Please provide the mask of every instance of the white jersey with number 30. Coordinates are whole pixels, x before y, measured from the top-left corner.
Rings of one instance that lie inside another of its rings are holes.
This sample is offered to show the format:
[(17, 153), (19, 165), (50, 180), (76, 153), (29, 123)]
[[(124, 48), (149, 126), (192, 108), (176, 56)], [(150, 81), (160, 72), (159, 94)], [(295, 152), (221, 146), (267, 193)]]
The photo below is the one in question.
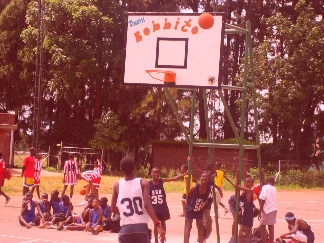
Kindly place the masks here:
[(119, 210), (121, 219), (120, 224), (121, 226), (125, 225), (145, 223), (149, 223), (149, 217), (146, 211), (145, 211), (141, 185), (141, 178), (135, 178), (135, 179), (128, 181), (122, 178), (119, 182), (119, 192), (117, 200), (117, 206)]

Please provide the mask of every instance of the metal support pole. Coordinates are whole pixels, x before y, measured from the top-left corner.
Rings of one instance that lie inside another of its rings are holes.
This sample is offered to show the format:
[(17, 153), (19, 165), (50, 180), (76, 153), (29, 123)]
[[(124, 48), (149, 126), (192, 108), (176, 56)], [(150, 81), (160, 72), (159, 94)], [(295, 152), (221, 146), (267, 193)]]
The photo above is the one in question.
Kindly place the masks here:
[[(218, 206), (216, 198), (215, 184), (214, 175), (213, 177), (213, 201), (214, 205), (215, 217), (216, 231), (217, 243), (221, 242), (220, 241), (219, 227), (218, 216)], [(208, 113), (207, 100), (206, 91), (204, 88), (203, 93), (204, 104), (205, 114), (206, 126), (207, 138), (209, 144), (210, 142), (210, 133), (209, 124)], [(214, 161), (212, 152), (212, 148), (209, 146), (208, 145), (209, 161), (209, 162), (213, 162)]]
[[(190, 189), (190, 185), (192, 174), (191, 176), (192, 165), (193, 147), (192, 143), (193, 139), (194, 120), (195, 112), (195, 106), (196, 94), (196, 90), (193, 91), (192, 104), (191, 111), (190, 130), (190, 140), (191, 142), (189, 144), (189, 152), (188, 171), (188, 175), (186, 189), (187, 189), (186, 198), (187, 196), (186, 201), (188, 198), (188, 193)], [(186, 230), (185, 230), (187, 225), (187, 221), (185, 221), (185, 225), (184, 234), (185, 235)]]
[[(246, 116), (245, 118), (246, 101), (247, 91), (246, 93), (247, 81), (248, 70), (249, 52), (249, 39), (247, 34), (246, 37), (245, 53), (244, 68), (244, 74), (243, 87), (245, 88), (242, 93), (242, 97), (241, 118), (241, 122), (240, 127), (241, 125), (240, 136), (240, 140), (239, 161), (239, 169), (238, 182), (240, 185), (241, 181), (243, 163), (244, 145), (243, 147), (244, 141), (244, 131)], [(235, 219), (234, 238), (234, 242), (237, 243), (238, 235), (238, 222), (239, 206), (240, 190), (236, 188), (236, 210)], [(247, 30), (250, 25), (250, 24), (249, 20), (246, 24), (247, 28)]]
[(247, 34), (249, 41), (249, 53), (251, 69), (252, 96), (253, 100), (254, 108), (254, 117), (255, 129), (256, 141), (256, 145), (258, 146), (257, 150), (257, 154), (258, 166), (260, 177), (260, 182), (262, 181), (261, 168), (262, 170), (261, 159), (260, 139), (260, 138), (258, 122), (257, 100), (256, 95), (255, 73), (254, 70), (253, 51), (252, 46), (251, 29), (251, 25), (249, 21), (247, 24), (248, 34)]
[[(165, 88), (165, 91), (168, 99), (170, 103), (176, 117), (182, 130), (183, 131), (185, 136), (188, 143), (190, 144), (190, 138), (188, 133), (184, 125), (180, 116), (177, 108), (170, 93), (168, 88)], [(195, 96), (196, 92), (194, 89), (194, 94)]]

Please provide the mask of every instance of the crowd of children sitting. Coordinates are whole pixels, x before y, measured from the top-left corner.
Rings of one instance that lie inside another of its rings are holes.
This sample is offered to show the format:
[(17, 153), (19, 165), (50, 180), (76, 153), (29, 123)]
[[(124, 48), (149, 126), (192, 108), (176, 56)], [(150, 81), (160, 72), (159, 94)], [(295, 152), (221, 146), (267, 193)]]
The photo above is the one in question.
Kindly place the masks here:
[(32, 192), (27, 192), (23, 201), (22, 206), (21, 214), (19, 217), (19, 223), (29, 229), (33, 226), (44, 229), (70, 230), (89, 231), (96, 235), (100, 232), (104, 230), (112, 232), (119, 232), (119, 221), (118, 217), (113, 217), (106, 196), (99, 199), (94, 197), (92, 193), (87, 193), (87, 204), (80, 215), (73, 215), (73, 206), (68, 196), (66, 194), (59, 198), (59, 192), (56, 190), (51, 193), (50, 201), (47, 193), (43, 193), (39, 201), (34, 201)]

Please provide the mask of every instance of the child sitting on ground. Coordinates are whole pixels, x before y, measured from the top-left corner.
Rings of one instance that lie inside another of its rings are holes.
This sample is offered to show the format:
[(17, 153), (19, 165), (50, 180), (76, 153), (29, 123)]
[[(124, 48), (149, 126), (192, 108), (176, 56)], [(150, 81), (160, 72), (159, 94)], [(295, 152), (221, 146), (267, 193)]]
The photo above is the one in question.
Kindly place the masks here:
[[(55, 229), (56, 227), (55, 225), (61, 222), (65, 225), (72, 223), (73, 221), (72, 213), (73, 207), (72, 202), (71, 204), (70, 199), (67, 195), (63, 195), (63, 196), (58, 205), (59, 205), (59, 209), (58, 210), (53, 208), (54, 213), (55, 213), (51, 218), (50, 226), (49, 224), (47, 227), (47, 228), (51, 229)], [(55, 200), (53, 200), (54, 204), (54, 205), (58, 202)]]
[(103, 229), (110, 232), (117, 233), (120, 231), (120, 219), (119, 215), (114, 215), (111, 211), (111, 207), (106, 203), (108, 203), (108, 199), (105, 197), (104, 197), (100, 199), (100, 206), (103, 211), (103, 218), (104, 216), (103, 223)]
[(49, 221), (51, 215), (50, 214), (50, 207), (51, 209), (50, 202), (48, 200), (48, 195), (47, 193), (43, 193), (41, 197), (41, 199), (38, 203), (40, 207), (42, 215), (40, 222), (40, 226), (37, 227), (41, 228), (45, 228), (48, 224), (48, 220)]
[[(38, 204), (37, 205), (33, 199), (32, 201), (33, 195), (31, 192), (27, 192), (26, 195), (26, 200), (22, 203), (22, 207), (21, 214), (19, 217), (19, 221), (21, 225), (26, 226), (27, 229), (29, 229), (34, 225), (39, 225), (41, 212), (40, 208)], [(39, 214), (36, 215), (35, 212), (35, 208), (36, 206), (39, 213)]]
[(184, 243), (189, 243), (190, 235), (193, 219), (196, 219), (196, 223), (198, 231), (198, 241), (203, 243), (204, 238), (203, 217), (204, 209), (208, 202), (208, 198), (211, 189), (208, 185), (209, 180), (209, 176), (208, 172), (203, 172), (200, 179), (201, 181), (200, 183), (192, 187), (188, 193), (188, 197), (186, 205), (186, 225), (185, 230)]
[(50, 202), (50, 206), (53, 210), (53, 215), (61, 213), (60, 212), (60, 204), (59, 206), (61, 199), (60, 197), (59, 199), (59, 193), (56, 189), (55, 191), (52, 191), (51, 194)]
[(88, 204), (84, 209), (83, 211), (77, 219), (77, 224), (85, 224), (89, 222), (89, 217), (90, 211), (93, 207), (92, 206), (92, 202), (94, 198), (89, 198), (87, 202), (88, 202)]
[(96, 198), (94, 198), (92, 204), (93, 208), (90, 210), (90, 214), (89, 221), (87, 224), (87, 230), (91, 232), (95, 235), (98, 235), (101, 230), (102, 232), (103, 228), (103, 211), (100, 207), (100, 203), (98, 199)]
[(60, 230), (64, 229), (76, 231), (82, 231), (86, 229), (86, 224), (89, 222), (90, 218), (90, 212), (93, 207), (92, 204), (94, 198), (90, 198), (87, 200), (88, 204), (80, 215), (77, 219), (77, 223), (71, 223), (65, 226), (63, 225), (65, 224), (60, 224), (57, 229)]
[[(163, 183), (177, 180), (184, 177), (187, 173), (187, 172), (184, 173), (178, 176), (171, 178), (160, 178), (161, 172), (159, 168), (155, 167), (151, 169), (151, 172), (152, 180), (149, 181), (150, 189), (149, 193), (150, 193), (151, 202), (153, 207), (153, 209), (157, 217), (160, 221), (162, 227), (166, 234), (166, 220), (170, 220), (170, 214), (166, 199), (166, 194), (163, 185)], [(158, 242), (158, 232), (156, 226), (154, 226), (154, 232), (155, 242)]]
[(90, 209), (89, 220), (90, 221), (85, 224), (72, 224), (66, 225), (61, 222), (58, 227), (57, 229), (60, 230), (64, 229), (65, 230), (87, 230), (91, 232), (96, 235), (98, 235), (101, 230), (102, 232), (103, 228), (103, 212), (101, 208), (99, 206), (99, 200), (95, 198), (93, 198), (92, 203), (92, 209)]
[(100, 206), (100, 207), (103, 211), (103, 221), (104, 225), (103, 226), (106, 231), (108, 229), (105, 229), (109, 218), (110, 218), (111, 214), (111, 210), (108, 204), (108, 199), (106, 197), (102, 197), (99, 202)]

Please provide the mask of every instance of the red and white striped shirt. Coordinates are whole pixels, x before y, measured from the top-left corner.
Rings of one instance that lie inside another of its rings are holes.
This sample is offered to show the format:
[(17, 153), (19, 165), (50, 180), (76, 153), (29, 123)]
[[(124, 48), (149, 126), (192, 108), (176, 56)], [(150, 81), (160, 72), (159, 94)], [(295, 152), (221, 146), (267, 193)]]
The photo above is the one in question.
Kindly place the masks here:
[(34, 175), (34, 180), (37, 182), (41, 181), (40, 180), (40, 176), (42, 168), (42, 162), (41, 160), (35, 159)]
[(102, 170), (102, 166), (97, 166), (99, 167), (94, 168), (94, 170), (89, 170), (82, 173), (81, 176), (83, 179), (89, 182), (90, 181), (92, 181), (92, 183), (99, 184), (100, 184)]
[(79, 174), (78, 165), (76, 161), (72, 160), (67, 160), (64, 165), (65, 183), (67, 185), (72, 185), (77, 184), (77, 174)]

